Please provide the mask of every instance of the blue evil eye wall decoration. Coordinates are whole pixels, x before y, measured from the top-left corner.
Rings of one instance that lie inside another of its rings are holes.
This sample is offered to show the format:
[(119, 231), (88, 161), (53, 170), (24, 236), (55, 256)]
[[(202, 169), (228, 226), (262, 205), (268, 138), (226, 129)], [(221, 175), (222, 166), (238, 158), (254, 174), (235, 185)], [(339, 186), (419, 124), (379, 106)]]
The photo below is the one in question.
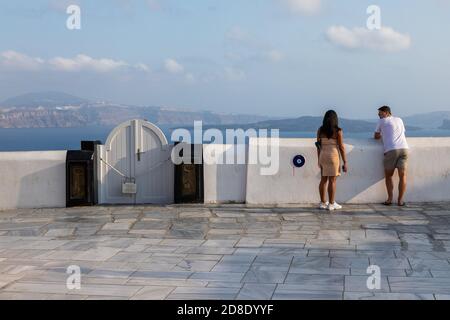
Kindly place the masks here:
[(296, 155), (293, 160), (293, 164), (296, 168), (300, 168), (304, 166), (306, 162), (305, 157), (301, 155)]

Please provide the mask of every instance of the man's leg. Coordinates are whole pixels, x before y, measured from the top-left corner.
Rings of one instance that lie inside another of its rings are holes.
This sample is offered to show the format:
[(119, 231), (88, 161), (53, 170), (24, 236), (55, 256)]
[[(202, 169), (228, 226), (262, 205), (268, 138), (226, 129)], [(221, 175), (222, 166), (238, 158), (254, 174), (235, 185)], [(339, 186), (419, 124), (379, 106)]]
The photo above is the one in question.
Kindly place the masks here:
[(396, 169), (385, 169), (385, 180), (388, 196), (387, 203), (392, 203), (393, 199), (393, 188), (394, 190), (393, 181), (393, 177), (395, 170)]
[(407, 174), (405, 169), (404, 168), (398, 169), (399, 179), (399, 187), (398, 185), (399, 191), (398, 204), (401, 205), (403, 205), (404, 201), (403, 201), (406, 190), (407, 184)]

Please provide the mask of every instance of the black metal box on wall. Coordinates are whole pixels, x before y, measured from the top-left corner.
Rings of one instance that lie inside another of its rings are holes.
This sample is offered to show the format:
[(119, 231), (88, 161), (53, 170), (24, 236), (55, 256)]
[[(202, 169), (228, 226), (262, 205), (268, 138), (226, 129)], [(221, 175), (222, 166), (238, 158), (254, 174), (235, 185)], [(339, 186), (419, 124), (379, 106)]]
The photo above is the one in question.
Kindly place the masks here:
[[(190, 159), (190, 163), (183, 163), (175, 166), (175, 203), (179, 204), (182, 203), (204, 203), (204, 186), (203, 163), (203, 145), (184, 145), (184, 149), (190, 147), (191, 151)], [(183, 157), (183, 150), (181, 150), (178, 156)], [(178, 141), (175, 146), (179, 145)]]
[(83, 206), (91, 206), (97, 204), (96, 172), (96, 163), (95, 159), (96, 151), (96, 145), (102, 143), (99, 141), (81, 141), (81, 150), (72, 150), (67, 152), (66, 165), (66, 207)]

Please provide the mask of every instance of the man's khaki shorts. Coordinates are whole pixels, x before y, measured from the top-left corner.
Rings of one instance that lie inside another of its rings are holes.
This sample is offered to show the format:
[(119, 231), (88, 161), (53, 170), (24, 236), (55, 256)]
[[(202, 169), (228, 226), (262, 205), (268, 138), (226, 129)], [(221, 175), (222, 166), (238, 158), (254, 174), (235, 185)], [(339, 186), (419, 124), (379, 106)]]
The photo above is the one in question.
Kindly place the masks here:
[(408, 149), (399, 149), (395, 150), (392, 150), (384, 154), (384, 166), (385, 170), (390, 170), (401, 169), (406, 170), (407, 168), (408, 156)]

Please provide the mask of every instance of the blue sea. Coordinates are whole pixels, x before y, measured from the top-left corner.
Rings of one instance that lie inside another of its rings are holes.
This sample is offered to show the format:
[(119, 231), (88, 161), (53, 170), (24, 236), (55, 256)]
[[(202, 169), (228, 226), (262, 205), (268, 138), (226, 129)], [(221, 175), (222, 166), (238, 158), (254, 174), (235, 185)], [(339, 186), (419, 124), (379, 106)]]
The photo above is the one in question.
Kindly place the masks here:
[[(104, 143), (114, 127), (102, 127), (96, 126), (94, 127), (70, 128), (41, 128), (19, 129), (0, 129), (0, 151), (33, 151), (56, 150), (80, 150), (80, 141), (85, 140), (89, 141), (94, 140), (99, 140)], [(450, 137), (450, 130), (422, 130), (418, 131), (412, 131), (408, 132), (408, 137)], [(280, 136), (284, 138), (311, 138), (315, 137), (315, 132), (280, 132)], [(373, 134), (372, 133), (359, 133), (355, 134), (347, 133), (345, 137), (352, 138), (369, 138)], [(171, 127), (160, 126), (170, 141), (171, 131)]]

